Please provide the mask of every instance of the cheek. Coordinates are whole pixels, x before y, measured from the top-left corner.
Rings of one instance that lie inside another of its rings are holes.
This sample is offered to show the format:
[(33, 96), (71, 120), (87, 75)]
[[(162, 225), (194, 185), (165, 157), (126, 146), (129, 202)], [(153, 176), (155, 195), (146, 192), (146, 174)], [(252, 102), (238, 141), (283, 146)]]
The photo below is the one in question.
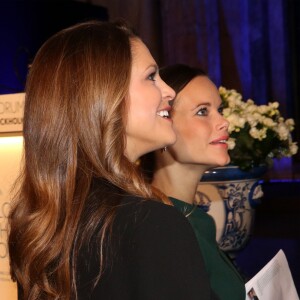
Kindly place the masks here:
[(178, 129), (179, 134), (184, 141), (189, 145), (193, 146), (194, 147), (199, 147), (208, 143), (211, 133), (211, 128), (204, 123), (196, 122), (191, 122), (191, 120), (187, 120), (181, 124), (185, 124), (185, 125)]
[(149, 116), (153, 115), (153, 114), (156, 110), (153, 105), (152, 103), (152, 106), (150, 101), (147, 101), (147, 97), (143, 97), (142, 94), (140, 97), (136, 94), (131, 98), (129, 111), (128, 112), (132, 119), (145, 119), (149, 118)]
[(156, 87), (151, 86), (150, 87), (144, 88), (142, 93), (135, 93), (135, 100), (133, 104), (136, 105), (136, 112), (142, 114), (156, 113), (160, 104), (161, 100), (161, 97), (159, 92)]
[[(198, 162), (200, 158), (206, 149), (203, 134), (202, 132), (198, 132), (199, 130), (193, 126), (186, 126), (186, 125), (179, 128), (175, 128), (175, 132), (177, 137), (176, 143), (172, 147), (173, 152), (176, 158), (176, 160), (182, 163), (193, 163)], [(186, 124), (188, 124), (186, 120)]]
[[(199, 148), (203, 148), (200, 145), (202, 144), (200, 140), (196, 137), (193, 126), (188, 126), (184, 125), (186, 126), (182, 126), (179, 128), (175, 128), (175, 131), (177, 138), (176, 142), (174, 146), (174, 150), (176, 153), (178, 160), (183, 160), (183, 161), (188, 157), (190, 157), (191, 153), (192, 152), (196, 151), (197, 152)], [(184, 123), (187, 124), (189, 123)]]

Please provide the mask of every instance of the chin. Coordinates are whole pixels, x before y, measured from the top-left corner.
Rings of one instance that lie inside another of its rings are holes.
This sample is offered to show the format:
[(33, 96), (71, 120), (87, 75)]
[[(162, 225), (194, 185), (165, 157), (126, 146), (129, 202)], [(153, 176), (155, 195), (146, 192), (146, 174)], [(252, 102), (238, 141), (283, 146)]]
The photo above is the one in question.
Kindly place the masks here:
[(230, 163), (230, 159), (227, 159), (219, 163), (218, 167), (222, 167), (228, 165)]
[(169, 146), (174, 144), (176, 141), (176, 136), (174, 132), (172, 135), (170, 135), (169, 139), (165, 142), (163, 147), (165, 146)]
[(215, 160), (214, 163), (211, 164), (212, 168), (219, 167), (221, 167), (225, 166), (230, 163), (230, 158), (227, 157), (223, 159), (219, 157), (218, 160)]

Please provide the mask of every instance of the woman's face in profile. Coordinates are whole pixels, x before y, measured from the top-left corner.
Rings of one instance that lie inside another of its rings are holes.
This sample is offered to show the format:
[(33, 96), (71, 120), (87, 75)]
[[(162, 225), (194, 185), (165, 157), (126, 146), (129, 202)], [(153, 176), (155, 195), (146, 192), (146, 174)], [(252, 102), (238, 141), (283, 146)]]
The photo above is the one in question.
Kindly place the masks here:
[(216, 87), (208, 77), (204, 76), (197, 76), (188, 83), (182, 91), (178, 92), (172, 112), (173, 125), (177, 136), (177, 141), (171, 148), (177, 160), (182, 163), (208, 165), (209, 167), (214, 166), (222, 166), (229, 163), (230, 159), (228, 153), (228, 148), (226, 142), (228, 138), (228, 121), (222, 115), (222, 102), (220, 98), (219, 93)]
[(133, 162), (142, 155), (146, 153), (166, 146), (174, 143), (176, 139), (172, 124), (172, 120), (169, 116), (169, 112), (171, 108), (168, 102), (175, 97), (175, 92), (159, 77), (157, 65), (146, 46), (139, 40), (133, 40), (132, 45), (133, 61), (127, 106), (126, 135), (126, 155)]

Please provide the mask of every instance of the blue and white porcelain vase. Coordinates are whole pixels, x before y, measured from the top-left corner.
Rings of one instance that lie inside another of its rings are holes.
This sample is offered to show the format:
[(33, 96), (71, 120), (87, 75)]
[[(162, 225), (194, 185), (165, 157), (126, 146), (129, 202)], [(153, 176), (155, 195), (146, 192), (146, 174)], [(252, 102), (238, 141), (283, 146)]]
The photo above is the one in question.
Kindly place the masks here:
[(196, 201), (200, 206), (203, 209), (214, 218), (216, 224), (217, 232), (216, 239), (221, 249), (234, 257), (234, 252), (242, 249), (248, 242), (254, 220), (255, 208), (260, 202), (263, 196), (263, 192), (261, 187), (262, 177), (267, 170), (266, 166), (255, 167), (249, 171), (242, 171), (237, 166), (229, 165), (228, 166), (215, 168), (206, 172), (199, 183), (196, 195)]

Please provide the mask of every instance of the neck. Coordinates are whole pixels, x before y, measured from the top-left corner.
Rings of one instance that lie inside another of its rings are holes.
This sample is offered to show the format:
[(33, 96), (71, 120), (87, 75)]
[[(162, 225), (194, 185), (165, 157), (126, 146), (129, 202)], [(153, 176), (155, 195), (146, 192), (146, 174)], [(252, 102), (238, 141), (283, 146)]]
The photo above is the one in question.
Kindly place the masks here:
[[(170, 197), (176, 198), (190, 204), (194, 204), (194, 199), (198, 184), (203, 174), (207, 168), (201, 165), (183, 164), (173, 160), (171, 164), (170, 163), (163, 166), (158, 166), (158, 167), (154, 175), (152, 185), (159, 189), (165, 194)], [(166, 153), (161, 154), (166, 156)]]

